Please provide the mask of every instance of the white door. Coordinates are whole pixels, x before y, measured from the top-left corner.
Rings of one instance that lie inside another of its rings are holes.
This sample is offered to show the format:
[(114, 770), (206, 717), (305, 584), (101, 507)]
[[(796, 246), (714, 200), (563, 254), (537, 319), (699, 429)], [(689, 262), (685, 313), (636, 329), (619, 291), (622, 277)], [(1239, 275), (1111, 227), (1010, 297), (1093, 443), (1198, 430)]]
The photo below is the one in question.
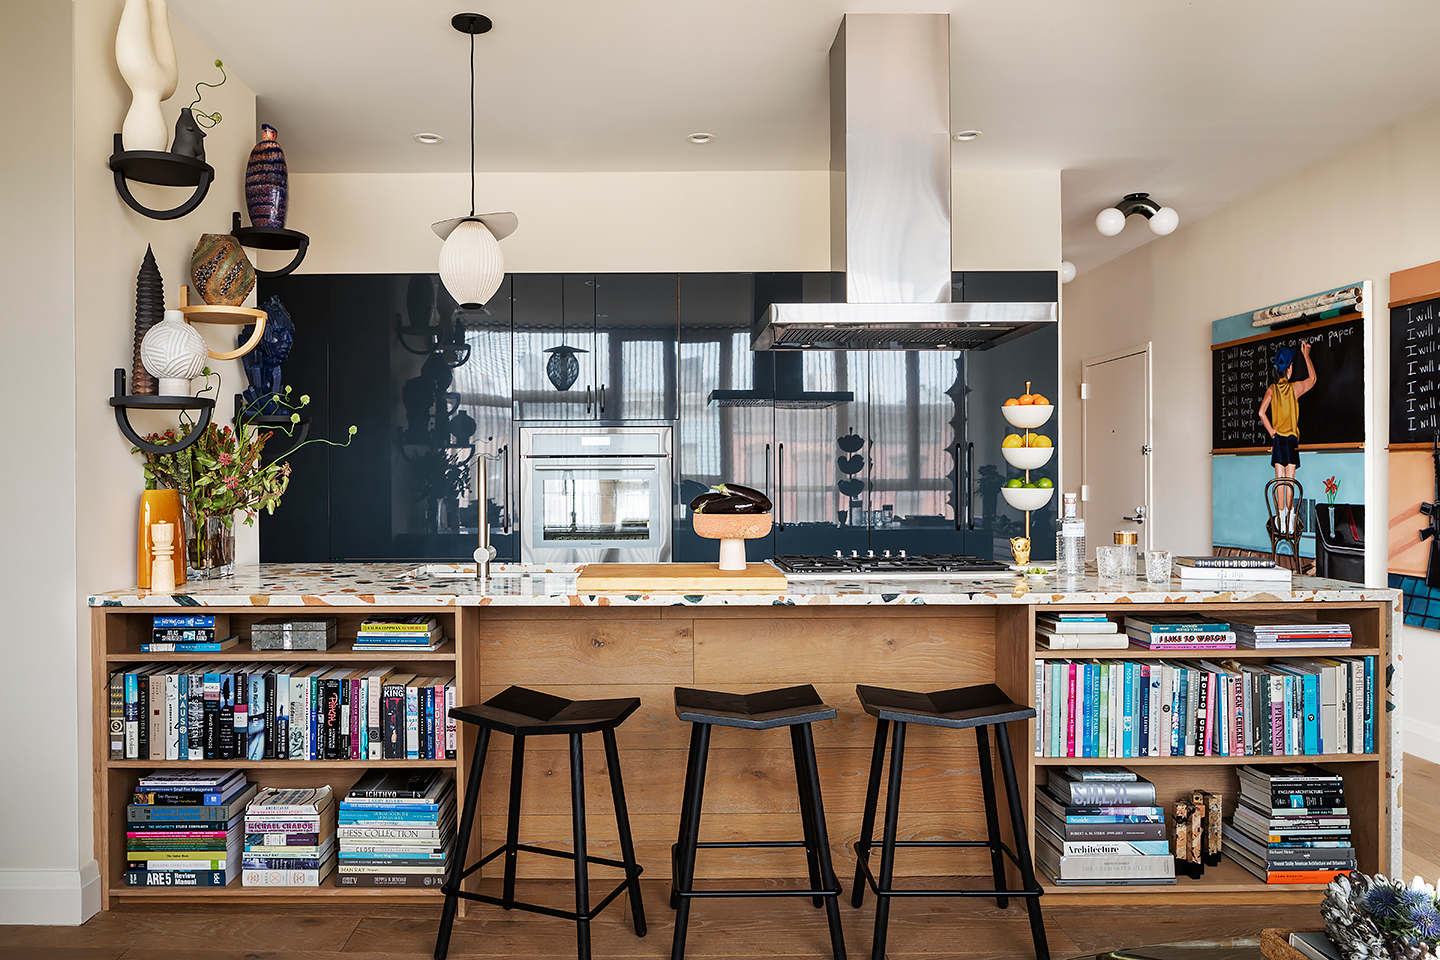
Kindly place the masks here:
[(1091, 359), (1084, 362), (1082, 382), (1083, 416), (1082, 515), (1085, 520), (1090, 558), (1094, 557), (1095, 546), (1112, 543), (1114, 531), (1138, 531), (1141, 550), (1148, 550), (1153, 519), (1150, 510), (1150, 458), (1151, 443), (1150, 396), (1150, 344)]

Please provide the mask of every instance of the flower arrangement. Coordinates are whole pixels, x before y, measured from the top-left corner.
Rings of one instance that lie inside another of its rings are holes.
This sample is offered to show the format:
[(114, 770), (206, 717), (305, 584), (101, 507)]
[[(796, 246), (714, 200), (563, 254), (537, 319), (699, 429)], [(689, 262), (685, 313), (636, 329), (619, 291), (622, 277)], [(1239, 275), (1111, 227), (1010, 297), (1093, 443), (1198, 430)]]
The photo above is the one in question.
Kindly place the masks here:
[(1353, 871), (1349, 876), (1340, 876), (1330, 883), (1321, 910), (1328, 934), (1346, 960), (1422, 960), (1435, 957), (1440, 940), (1440, 909), (1435, 888), (1417, 877), (1408, 885), (1378, 873), (1372, 877)]
[[(258, 428), (253, 425), (252, 403), (240, 412), (234, 428), (210, 422), (194, 444), (173, 453), (143, 453), (146, 486), (178, 490), (184, 498), (190, 567), (199, 572), (233, 563), (233, 520), (239, 513), (246, 525), (253, 525), (261, 509), (272, 514), (287, 489), (292, 469), (287, 461), (264, 464), (261, 458), (266, 444), (276, 429), (290, 437), (301, 418), (298, 411), (309, 404), (309, 395), (302, 395), (296, 404), (290, 401), (291, 387), (285, 387), (283, 393), (267, 398), (290, 412), (290, 427)], [(176, 429), (145, 437), (148, 442), (158, 445), (172, 445), (179, 441)], [(290, 453), (314, 442), (347, 447), (358, 430), (351, 424), (344, 444), (316, 438), (298, 445)], [(220, 378), (207, 367), (202, 373), (207, 382), (200, 395), (219, 387)], [(188, 433), (192, 425), (182, 413), (180, 435)]]
[(1338, 483), (1333, 475), (1324, 481), (1324, 486), (1327, 498), (1327, 503), (1333, 505), (1335, 501), (1338, 491)]

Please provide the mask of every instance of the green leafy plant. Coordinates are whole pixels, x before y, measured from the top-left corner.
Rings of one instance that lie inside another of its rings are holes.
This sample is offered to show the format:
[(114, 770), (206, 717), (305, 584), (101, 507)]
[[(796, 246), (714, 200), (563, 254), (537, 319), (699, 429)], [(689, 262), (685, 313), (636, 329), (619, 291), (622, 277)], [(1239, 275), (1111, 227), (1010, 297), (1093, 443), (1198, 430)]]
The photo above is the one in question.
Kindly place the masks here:
[(219, 88), (229, 79), (223, 68), (223, 61), (217, 58), (214, 62), (215, 67), (220, 69), (222, 78), (219, 84), (208, 83), (203, 81), (197, 82), (195, 87), (197, 96), (189, 106), (198, 125), (208, 129), (212, 128), (223, 119), (219, 111), (208, 113), (193, 110), (203, 98), (200, 87)]

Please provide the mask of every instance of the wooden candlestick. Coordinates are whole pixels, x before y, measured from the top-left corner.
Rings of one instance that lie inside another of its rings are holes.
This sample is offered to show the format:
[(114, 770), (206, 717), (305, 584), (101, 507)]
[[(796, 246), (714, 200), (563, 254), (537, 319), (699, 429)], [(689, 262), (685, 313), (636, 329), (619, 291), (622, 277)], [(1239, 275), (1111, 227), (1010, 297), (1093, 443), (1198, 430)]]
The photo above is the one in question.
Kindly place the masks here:
[(150, 525), (151, 543), (154, 556), (151, 566), (151, 594), (173, 594), (176, 588), (175, 569), (173, 557), (175, 542), (175, 526), (167, 521)]

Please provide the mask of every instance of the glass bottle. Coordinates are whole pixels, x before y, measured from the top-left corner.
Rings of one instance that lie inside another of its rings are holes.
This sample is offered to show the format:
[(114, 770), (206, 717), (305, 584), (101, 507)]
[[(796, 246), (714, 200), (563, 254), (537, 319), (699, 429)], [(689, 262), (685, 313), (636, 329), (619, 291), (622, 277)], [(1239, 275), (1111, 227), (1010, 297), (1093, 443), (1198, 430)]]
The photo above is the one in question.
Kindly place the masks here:
[(1077, 495), (1073, 493), (1064, 493), (1063, 515), (1057, 534), (1056, 544), (1057, 572), (1066, 575), (1083, 575), (1086, 559), (1086, 542), (1084, 521), (1077, 516)]

